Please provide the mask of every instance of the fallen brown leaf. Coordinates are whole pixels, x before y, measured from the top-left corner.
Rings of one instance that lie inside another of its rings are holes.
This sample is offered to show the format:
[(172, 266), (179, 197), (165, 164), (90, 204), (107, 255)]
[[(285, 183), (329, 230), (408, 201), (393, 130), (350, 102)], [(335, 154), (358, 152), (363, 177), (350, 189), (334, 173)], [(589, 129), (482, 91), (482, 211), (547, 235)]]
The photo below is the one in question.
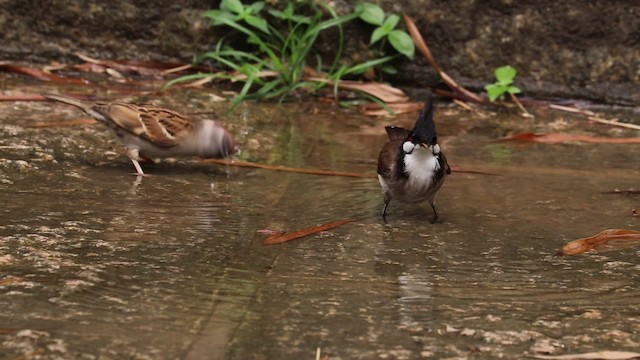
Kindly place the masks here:
[[(363, 82), (346, 80), (342, 80), (338, 83), (338, 87), (343, 89), (360, 91), (371, 95), (379, 99), (388, 104), (391, 103), (400, 103), (407, 102), (409, 99), (403, 91), (386, 84), (377, 82)], [(326, 83), (332, 85), (334, 85), (333, 81), (325, 78), (317, 77), (309, 77), (304, 80)]]
[(598, 143), (625, 144), (636, 144), (640, 143), (640, 137), (626, 138), (620, 138), (598, 137), (587, 135), (560, 133), (519, 133), (500, 139), (500, 141), (514, 141), (549, 143), (562, 143), (577, 142)]
[(606, 250), (625, 248), (631, 246), (635, 246), (640, 245), (640, 231), (633, 230), (613, 229), (609, 229), (601, 232), (596, 235), (590, 237), (578, 239), (565, 244), (557, 254), (558, 256), (571, 255), (577, 255), (585, 253), (585, 252), (606, 246)]
[(353, 219), (346, 219), (337, 221), (303, 229), (288, 233), (280, 235), (274, 235), (269, 237), (263, 241), (263, 245), (271, 245), (278, 244), (296, 239), (302, 237), (306, 236), (338, 227), (351, 222), (356, 221)]

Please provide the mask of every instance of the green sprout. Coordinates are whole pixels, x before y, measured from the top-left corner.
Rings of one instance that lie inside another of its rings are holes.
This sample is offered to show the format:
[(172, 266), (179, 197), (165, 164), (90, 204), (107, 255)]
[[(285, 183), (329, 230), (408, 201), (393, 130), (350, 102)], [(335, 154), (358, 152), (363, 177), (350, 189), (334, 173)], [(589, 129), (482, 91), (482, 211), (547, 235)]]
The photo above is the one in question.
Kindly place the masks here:
[(512, 85), (513, 82), (517, 73), (516, 69), (511, 66), (507, 65), (495, 69), (496, 83), (484, 85), (490, 101), (494, 101), (499, 98), (503, 98), (505, 94), (517, 94), (522, 92), (518, 87)]

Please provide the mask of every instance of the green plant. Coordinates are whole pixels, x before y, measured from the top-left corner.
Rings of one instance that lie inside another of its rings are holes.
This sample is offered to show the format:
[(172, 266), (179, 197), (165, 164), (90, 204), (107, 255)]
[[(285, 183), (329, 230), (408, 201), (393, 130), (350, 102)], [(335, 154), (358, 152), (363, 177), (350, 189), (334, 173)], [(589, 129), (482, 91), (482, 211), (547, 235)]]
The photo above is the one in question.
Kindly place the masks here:
[(506, 93), (514, 95), (522, 92), (518, 87), (512, 85), (513, 82), (517, 73), (516, 69), (511, 66), (507, 65), (495, 69), (496, 83), (484, 85), (490, 101), (494, 101), (499, 98), (502, 98)]
[(382, 40), (388, 40), (393, 48), (400, 53), (412, 59), (415, 52), (415, 46), (412, 39), (405, 31), (396, 29), (396, 27), (400, 19), (399, 15), (393, 14), (386, 17), (384, 11), (377, 5), (369, 3), (361, 3), (356, 6), (355, 10), (363, 21), (377, 26), (371, 34), (370, 45)]
[[(225, 38), (220, 39), (213, 50), (199, 56), (195, 60), (196, 64), (208, 60), (231, 71), (222, 71), (214, 73), (203, 73), (184, 76), (168, 82), (165, 88), (178, 82), (208, 78), (239, 81), (244, 84), (239, 94), (234, 100), (234, 105), (245, 99), (260, 99), (283, 98), (292, 92), (302, 88), (313, 91), (333, 82), (337, 93), (338, 82), (345, 76), (361, 74), (376, 66), (380, 66), (392, 60), (396, 55), (383, 56), (379, 58), (352, 65), (340, 64), (344, 43), (342, 25), (359, 17), (370, 23), (380, 23), (372, 36), (372, 43), (385, 39), (399, 52), (408, 56), (413, 56), (413, 44), (407, 34), (395, 28), (399, 18), (396, 14), (385, 19), (384, 13), (379, 7), (369, 4), (360, 4), (350, 13), (340, 16), (325, 2), (288, 2), (282, 10), (274, 9), (265, 9), (265, 3), (260, 1), (247, 5), (238, 0), (222, 0), (219, 9), (211, 10), (203, 14), (211, 20), (212, 26), (225, 26), (245, 37), (251, 49), (243, 50), (228, 45)], [(330, 64), (324, 64), (318, 54), (314, 56), (313, 47), (321, 32), (333, 27), (337, 28), (337, 45), (335, 54)], [(305, 76), (313, 63), (314, 71), (322, 78)], [(411, 43), (411, 47), (407, 43), (407, 38)]]

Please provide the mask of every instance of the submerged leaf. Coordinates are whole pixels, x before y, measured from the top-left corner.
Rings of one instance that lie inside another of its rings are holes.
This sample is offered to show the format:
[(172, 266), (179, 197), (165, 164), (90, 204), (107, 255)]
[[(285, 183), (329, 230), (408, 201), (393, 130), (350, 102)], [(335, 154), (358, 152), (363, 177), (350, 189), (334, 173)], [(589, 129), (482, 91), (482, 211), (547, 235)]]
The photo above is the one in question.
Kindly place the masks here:
[(577, 255), (582, 254), (588, 251), (607, 246), (607, 250), (625, 248), (631, 246), (636, 246), (640, 245), (640, 231), (633, 230), (613, 229), (609, 229), (601, 232), (596, 235), (590, 237), (578, 239), (565, 244), (558, 253), (558, 255)]
[(299, 230), (281, 235), (274, 235), (269, 237), (263, 241), (263, 245), (271, 245), (278, 244), (313, 234), (331, 229), (355, 221), (354, 219), (345, 219), (343, 220), (337, 221), (316, 226)]

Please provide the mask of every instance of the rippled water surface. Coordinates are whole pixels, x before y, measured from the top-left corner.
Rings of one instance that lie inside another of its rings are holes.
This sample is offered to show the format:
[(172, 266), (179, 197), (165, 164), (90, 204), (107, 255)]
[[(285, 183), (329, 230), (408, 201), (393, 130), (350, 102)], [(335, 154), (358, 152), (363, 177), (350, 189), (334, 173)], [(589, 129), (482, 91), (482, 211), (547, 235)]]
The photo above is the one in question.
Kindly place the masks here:
[[(132, 167), (103, 127), (96, 125), (32, 128), (35, 123), (85, 117), (76, 110), (52, 103), (0, 104), (0, 217), (0, 358), (157, 359), (314, 359), (318, 350), (329, 359), (516, 358), (547, 352), (558, 354), (608, 350), (636, 350), (640, 348), (640, 272), (637, 247), (570, 257), (553, 256), (565, 242), (613, 228), (640, 229), (640, 218), (631, 216), (631, 208), (640, 208), (640, 198), (605, 193), (615, 189), (639, 188), (640, 148), (636, 145), (502, 143), (474, 115), (441, 106), (436, 109), (442, 147), (455, 169), (482, 171), (493, 175), (457, 171), (448, 177), (439, 197), (440, 223), (432, 225), (429, 205), (409, 206), (391, 202), (387, 225), (378, 217), (383, 200), (375, 175), (376, 154), (386, 139), (382, 128), (389, 123), (410, 126), (414, 116), (372, 119), (325, 104), (245, 105), (226, 115), (227, 103), (208, 103), (206, 93), (192, 96), (159, 99), (157, 103), (187, 112), (213, 111), (223, 118), (237, 138), (240, 159), (277, 165), (319, 168), (370, 174), (362, 178), (311, 175), (209, 164), (187, 159), (144, 166), (150, 176), (137, 180)], [(266, 230), (293, 230), (351, 217), (357, 222), (277, 246), (262, 246)], [(551, 120), (543, 119), (522, 126), (543, 126)], [(516, 117), (505, 124), (526, 121)]]

